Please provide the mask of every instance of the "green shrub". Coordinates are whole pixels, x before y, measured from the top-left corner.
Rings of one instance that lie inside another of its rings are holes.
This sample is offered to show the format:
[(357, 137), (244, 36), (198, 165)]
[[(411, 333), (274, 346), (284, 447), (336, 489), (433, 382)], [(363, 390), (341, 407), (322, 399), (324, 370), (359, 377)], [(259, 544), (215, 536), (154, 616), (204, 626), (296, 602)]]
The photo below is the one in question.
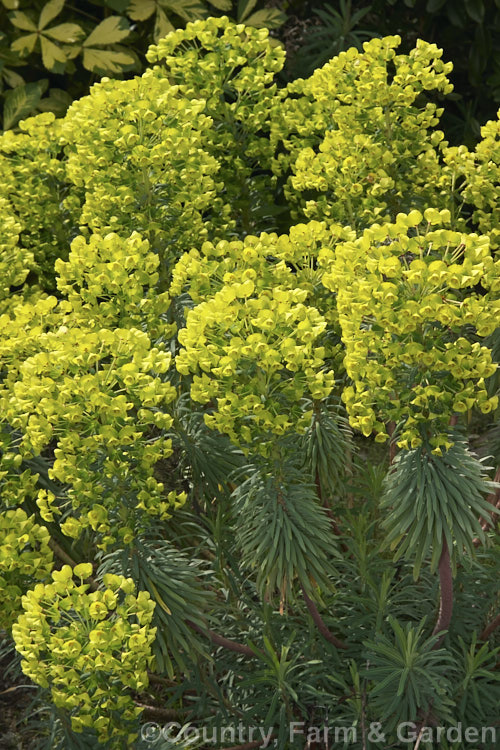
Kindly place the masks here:
[(8, 602), (3, 625), (14, 640), (24, 673), (38, 686), (38, 707), (46, 719), (39, 747), (141, 747), (139, 715), (173, 716), (194, 726), (272, 726), (279, 748), (304, 747), (304, 735), (290, 736), (290, 723), (319, 726), (332, 703), (331, 721), (360, 730), (354, 747), (376, 747), (365, 730), (380, 721), (388, 745), (398, 746), (397, 723), (488, 725), (496, 720), (495, 679), (498, 549), (492, 521), (496, 488), (473, 435), (487, 440), (498, 411), (496, 382), (500, 262), (495, 254), (499, 232), (497, 123), (489, 122), (475, 151), (449, 147), (437, 127), (441, 111), (427, 97), (451, 89), (439, 48), (421, 41), (408, 55), (396, 54), (399, 37), (376, 39), (338, 56), (310, 77), (278, 89), (275, 79), (283, 64), (283, 51), (269, 42), (268, 32), (234, 24), (225, 17), (195, 22), (159, 41), (147, 54), (154, 67), (129, 81), (101, 80), (60, 119), (44, 112), (0, 136), (1, 205), (0, 266), (5, 269), (0, 306), (0, 488), (0, 585)]

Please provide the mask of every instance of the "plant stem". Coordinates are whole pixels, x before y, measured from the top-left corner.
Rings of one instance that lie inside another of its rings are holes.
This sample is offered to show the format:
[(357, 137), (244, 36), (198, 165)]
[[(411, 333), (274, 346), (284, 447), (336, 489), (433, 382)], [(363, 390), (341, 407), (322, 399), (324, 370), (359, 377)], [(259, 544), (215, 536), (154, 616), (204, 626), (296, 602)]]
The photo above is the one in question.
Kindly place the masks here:
[[(441, 557), (439, 563), (440, 593), (440, 607), (437, 621), (434, 629), (432, 635), (435, 635), (443, 631), (448, 629), (451, 622), (453, 609), (453, 582), (449, 549), (445, 538), (443, 534)], [(433, 649), (439, 648), (445, 636), (442, 635), (435, 644)]]
[(308, 610), (321, 635), (327, 640), (339, 649), (347, 649), (347, 645), (333, 635), (324, 622), (316, 606), (307, 594), (302, 584), (301, 586), (302, 594)]
[(487, 640), (488, 638), (495, 629), (500, 626), (500, 612), (485, 628), (480, 635), (479, 639), (483, 641)]
[(211, 630), (202, 628), (192, 621), (188, 620), (187, 623), (192, 629), (210, 639), (214, 644), (225, 648), (234, 652), (242, 654), (251, 657), (255, 656), (254, 651), (249, 647), (236, 641), (231, 640), (219, 635)]

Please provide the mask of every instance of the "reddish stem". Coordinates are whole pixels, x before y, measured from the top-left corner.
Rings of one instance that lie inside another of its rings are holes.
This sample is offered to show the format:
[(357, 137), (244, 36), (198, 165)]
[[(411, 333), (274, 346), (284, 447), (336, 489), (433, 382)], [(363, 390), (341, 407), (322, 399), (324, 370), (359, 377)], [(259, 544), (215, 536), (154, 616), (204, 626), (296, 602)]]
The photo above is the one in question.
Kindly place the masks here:
[[(437, 621), (434, 629), (432, 635), (436, 635), (441, 632), (448, 629), (451, 622), (453, 609), (453, 582), (450, 557), (448, 546), (445, 538), (443, 534), (442, 549), (439, 564), (440, 592), (440, 607)], [(433, 648), (435, 649), (439, 647), (444, 639), (444, 635), (442, 635), (435, 644)]]
[(321, 616), (314, 603), (307, 594), (303, 586), (301, 585), (302, 592), (305, 603), (310, 614), (319, 631), (323, 637), (339, 649), (347, 649), (347, 645), (343, 642), (335, 637), (328, 628), (322, 619)]
[(488, 624), (478, 638), (483, 641), (487, 640), (488, 638), (495, 629), (500, 626), (500, 614), (498, 614), (493, 620), (492, 622)]
[(209, 638), (214, 644), (225, 648), (234, 652), (242, 654), (251, 657), (256, 655), (251, 648), (236, 641), (231, 640), (219, 635), (211, 630), (202, 628), (195, 623), (188, 620), (187, 625), (197, 632)]

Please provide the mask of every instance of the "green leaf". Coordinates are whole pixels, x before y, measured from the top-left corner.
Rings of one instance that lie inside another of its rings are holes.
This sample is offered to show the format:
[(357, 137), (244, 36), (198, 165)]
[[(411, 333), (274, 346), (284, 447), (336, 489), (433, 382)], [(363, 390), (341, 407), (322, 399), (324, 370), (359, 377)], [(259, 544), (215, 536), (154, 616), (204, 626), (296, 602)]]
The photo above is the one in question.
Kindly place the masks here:
[(46, 30), (45, 30), (44, 34), (57, 41), (71, 44), (79, 40), (85, 33), (81, 27), (77, 24), (71, 23), (64, 23)]
[(2, 3), (5, 8), (9, 10), (13, 10), (18, 8), (19, 6), (19, 0), (2, 0)]
[(66, 56), (62, 49), (43, 35), (40, 38), (41, 43), (42, 59), (44, 67), (48, 70), (53, 70), (53, 69), (57, 63), (65, 63), (67, 60)]
[(11, 44), (11, 48), (13, 51), (18, 52), (23, 56), (27, 55), (33, 51), (38, 40), (38, 33), (28, 34), (17, 39)]
[(207, 17), (207, 11), (203, 4), (200, 0), (161, 0), (161, 5), (173, 12), (180, 17), (187, 21), (192, 21), (198, 19), (202, 19)]
[(60, 13), (64, 5), (65, 0), (50, 0), (44, 7), (41, 12), (38, 24), (38, 29), (41, 30)]
[(208, 0), (209, 4), (221, 11), (230, 11), (232, 8), (232, 0)]
[(446, 0), (428, 0), (426, 7), (426, 12), (430, 13), (434, 13), (438, 11), (445, 4)]
[(41, 100), (38, 106), (39, 110), (44, 112), (49, 111), (53, 112), (58, 116), (63, 116), (72, 102), (72, 97), (64, 90), (56, 88), (51, 88), (49, 91), (49, 95)]
[(126, 11), (129, 4), (129, 0), (105, 0), (105, 5), (120, 14)]
[(3, 112), (3, 126), (5, 130), (13, 127), (24, 117), (32, 112), (37, 107), (41, 97), (47, 88), (48, 84), (47, 78), (42, 80), (20, 86), (6, 93)]
[(157, 8), (157, 4), (156, 0), (132, 0), (126, 14), (133, 20), (143, 21), (148, 19), (154, 13)]
[(251, 13), (257, 4), (257, 0), (239, 0), (237, 10), (237, 18), (238, 22), (243, 22), (246, 17)]
[(83, 53), (83, 65), (88, 70), (99, 73), (120, 73), (128, 66), (134, 64), (135, 60), (134, 56), (130, 53), (125, 51), (120, 51), (93, 49), (84, 48)]
[(91, 33), (87, 38), (83, 44), (84, 47), (89, 47), (95, 45), (109, 45), (120, 41), (129, 35), (130, 29), (126, 18), (118, 16), (110, 16), (102, 21)]
[(2, 75), (4, 79), (8, 86), (12, 88), (19, 86), (24, 85), (25, 82), (22, 76), (15, 71), (11, 70), (5, 67), (2, 71)]
[(483, 0), (464, 0), (464, 3), (467, 13), (471, 19), (475, 21), (479, 24), (483, 22), (485, 13), (485, 9), (484, 5)]
[(280, 27), (285, 22), (287, 17), (285, 13), (275, 8), (268, 8), (256, 12), (245, 20), (246, 25), (259, 28), (266, 27), (270, 29)]
[(155, 21), (154, 36), (155, 42), (162, 38), (166, 36), (170, 33), (176, 29), (169, 20), (165, 12), (160, 8), (158, 8)]
[(23, 30), (30, 31), (37, 31), (37, 28), (34, 22), (24, 13), (20, 11), (16, 11), (13, 13), (9, 14), (9, 19), (12, 24), (16, 27)]

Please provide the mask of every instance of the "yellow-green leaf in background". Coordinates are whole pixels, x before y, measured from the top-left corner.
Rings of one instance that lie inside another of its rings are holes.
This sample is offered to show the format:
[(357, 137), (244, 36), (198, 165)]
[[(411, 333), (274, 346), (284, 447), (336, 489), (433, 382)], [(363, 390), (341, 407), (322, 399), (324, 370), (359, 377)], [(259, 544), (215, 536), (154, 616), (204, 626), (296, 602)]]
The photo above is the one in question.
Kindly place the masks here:
[(237, 20), (239, 23), (243, 22), (252, 11), (257, 3), (257, 0), (239, 0), (237, 10)]
[(160, 4), (180, 17), (187, 21), (206, 18), (208, 15), (207, 9), (200, 0), (159, 0)]
[(82, 47), (77, 45), (63, 45), (62, 48), (66, 56), (67, 60), (71, 60), (77, 57), (82, 51)]
[(208, 0), (209, 4), (221, 11), (230, 11), (232, 8), (232, 0)]
[(43, 112), (49, 111), (53, 112), (58, 116), (63, 116), (72, 102), (72, 97), (64, 90), (56, 88), (51, 88), (48, 95), (41, 100), (38, 105), (38, 109)]
[(155, 42), (162, 38), (166, 36), (170, 33), (175, 30), (174, 26), (169, 20), (165, 12), (162, 8), (158, 8), (155, 20), (154, 35)]
[(287, 15), (277, 8), (265, 8), (254, 13), (245, 19), (245, 24), (251, 26), (259, 28), (266, 27), (271, 29), (280, 27), (286, 21)]
[(99, 23), (87, 38), (83, 44), (84, 47), (90, 47), (94, 45), (108, 45), (116, 43), (120, 41), (129, 35), (130, 31), (129, 25), (125, 17), (118, 16), (110, 16)]
[(33, 21), (24, 13), (20, 11), (16, 11), (8, 15), (9, 19), (12, 24), (16, 27), (23, 30), (30, 31), (37, 31), (37, 27)]
[(33, 33), (28, 35), (23, 36), (17, 39), (11, 44), (11, 48), (13, 51), (18, 52), (21, 56), (25, 56), (32, 52), (35, 46), (38, 39), (38, 33)]
[(41, 30), (45, 28), (45, 26), (59, 14), (64, 6), (65, 0), (50, 0), (44, 7), (41, 12), (38, 24), (38, 29)]
[(89, 48), (84, 47), (83, 54), (83, 65), (88, 70), (99, 73), (121, 73), (125, 67), (134, 64), (135, 60), (134, 56), (129, 52), (125, 50), (121, 51), (105, 50)]
[(132, 0), (127, 10), (127, 15), (133, 20), (143, 21), (148, 19), (157, 10), (158, 6), (156, 0)]
[(5, 8), (9, 10), (13, 10), (18, 8), (19, 6), (19, 0), (2, 0), (2, 3)]
[(42, 56), (42, 60), (45, 68), (51, 71), (57, 63), (65, 63), (67, 60), (66, 56), (62, 49), (55, 44), (46, 37), (42, 35), (40, 37)]
[(63, 23), (45, 30), (44, 34), (57, 41), (68, 43), (73, 43), (79, 40), (84, 35), (84, 31), (78, 24), (70, 23)]
[(2, 76), (9, 87), (14, 88), (17, 86), (23, 85), (25, 82), (22, 76), (15, 71), (8, 68), (2, 68)]
[(48, 79), (43, 79), (33, 83), (29, 83), (6, 92), (5, 96), (3, 112), (3, 126), (5, 130), (14, 127), (22, 118), (31, 113), (37, 107), (42, 95), (48, 87)]

